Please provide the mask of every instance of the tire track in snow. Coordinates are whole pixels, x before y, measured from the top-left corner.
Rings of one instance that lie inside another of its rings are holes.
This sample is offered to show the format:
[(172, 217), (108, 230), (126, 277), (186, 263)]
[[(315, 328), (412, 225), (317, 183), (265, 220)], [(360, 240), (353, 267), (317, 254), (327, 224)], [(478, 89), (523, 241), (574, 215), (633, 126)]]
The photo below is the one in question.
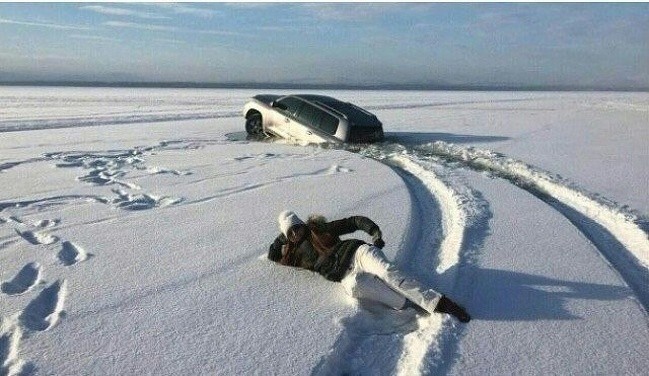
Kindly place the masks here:
[(31, 163), (40, 162), (45, 160), (45, 158), (32, 158), (26, 160), (9, 162), (5, 162), (1, 164), (0, 165), (0, 173), (4, 172), (4, 171), (20, 165), (22, 164), (26, 164)]
[[(394, 167), (406, 184), (415, 203), (410, 228), (414, 228), (409, 236), (408, 246), (400, 251), (397, 257), (399, 265), (411, 265), (407, 272), (414, 276), (424, 284), (441, 291), (450, 292), (438, 284), (442, 279), (432, 270), (439, 271), (445, 254), (452, 259), (453, 247), (458, 243), (445, 241), (449, 230), (456, 234), (462, 223), (449, 229), (450, 217), (454, 217), (459, 213), (451, 208), (453, 201), (445, 203), (438, 191), (443, 184), (432, 172), (427, 172), (419, 165), (409, 160), (402, 160), (398, 157), (391, 157), (383, 162)], [(436, 360), (441, 359), (444, 340), (441, 335), (449, 323), (442, 315), (431, 315), (418, 318), (417, 330), (403, 337), (398, 361), (393, 372), (398, 375), (417, 375), (425, 372), (426, 360), (429, 356)]]
[[(458, 278), (459, 265), (470, 262), (469, 252), (477, 247), (487, 233), (481, 226), (485, 225), (489, 210), (483, 202), (467, 188), (460, 187), (435, 173), (434, 166), (416, 157), (404, 156), (402, 147), (369, 146), (359, 149), (351, 147), (346, 149), (374, 159), (395, 169), (409, 189), (413, 201), (411, 230), (406, 239), (407, 246), (399, 251), (395, 261), (403, 270), (419, 279), (423, 284), (451, 294)], [(415, 328), (400, 329), (404, 317), (402, 312), (379, 315), (365, 308), (352, 317), (343, 319), (343, 330), (328, 355), (324, 356), (314, 370), (312, 374), (321, 375), (333, 373), (385, 373), (389, 368), (393, 374), (409, 375), (443, 371), (454, 357), (461, 329), (453, 330), (453, 322), (442, 315), (432, 315), (420, 317), (412, 322)], [(435, 272), (430, 271), (435, 266)]]
[(505, 179), (536, 196), (554, 208), (565, 217), (594, 244), (602, 256), (606, 259), (633, 290), (646, 311), (649, 311), (649, 270), (649, 238), (647, 233), (648, 221), (625, 208), (581, 189), (559, 177), (525, 163), (488, 150), (483, 150), (472, 147), (466, 148), (440, 141), (411, 148), (412, 152), (423, 157), (437, 157), (443, 161), (460, 164), (473, 170), (488, 172), (493, 176)]
[(89, 116), (83, 116), (53, 119), (34, 119), (18, 120), (0, 121), (0, 133), (22, 131), (48, 129), (73, 128), (81, 127), (123, 124), (132, 124), (162, 122), (194, 120), (228, 118), (233, 118), (241, 116), (239, 111), (204, 111), (204, 112), (181, 114), (175, 112), (169, 113), (141, 114), (124, 114)]
[[(436, 166), (416, 156), (392, 153), (382, 162), (399, 169), (411, 177), (404, 180), (412, 192), (417, 185), (428, 192), (429, 197), (424, 196), (419, 200), (434, 199), (439, 209), (441, 232), (437, 240), (432, 242), (423, 233), (418, 235), (407, 258), (415, 258), (414, 262), (419, 270), (419, 279), (441, 292), (449, 294), (460, 302), (462, 293), (455, 288), (459, 277), (460, 266), (474, 262), (472, 252), (478, 248), (486, 232), (481, 226), (485, 224), (489, 213), (486, 203), (480, 201), (478, 196), (465, 187), (460, 186), (434, 170)], [(408, 375), (441, 372), (454, 357), (462, 326), (455, 327), (455, 322), (444, 315), (431, 315), (418, 318), (418, 330), (405, 335), (399, 361), (395, 370), (397, 375)], [(425, 203), (419, 203), (420, 211), (418, 219), (413, 217), (413, 221), (421, 221), (435, 215)], [(435, 273), (431, 273), (429, 266), (436, 266)], [(430, 231), (424, 227), (423, 232)]]
[(329, 167), (309, 172), (297, 173), (278, 177), (265, 181), (253, 184), (247, 183), (237, 186), (226, 188), (216, 191), (216, 193), (212, 195), (184, 202), (183, 205), (191, 205), (202, 204), (208, 202), (241, 194), (249, 193), (272, 186), (300, 179), (307, 179), (325, 177), (336, 174), (353, 172), (353, 170), (337, 164), (334, 164)]

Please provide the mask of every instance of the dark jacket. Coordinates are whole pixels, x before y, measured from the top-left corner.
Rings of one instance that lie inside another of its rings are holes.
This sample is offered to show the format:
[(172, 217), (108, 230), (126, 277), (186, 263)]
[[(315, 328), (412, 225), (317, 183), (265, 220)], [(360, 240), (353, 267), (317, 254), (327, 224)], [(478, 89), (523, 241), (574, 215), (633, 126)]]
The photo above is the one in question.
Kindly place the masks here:
[[(367, 243), (358, 239), (340, 240), (339, 236), (361, 230), (372, 236), (373, 241), (383, 238), (380, 229), (371, 219), (361, 216), (354, 216), (349, 218), (316, 224), (309, 224), (312, 231), (318, 234), (327, 234), (333, 236), (336, 240), (327, 255), (322, 255), (313, 247), (311, 236), (299, 245), (291, 248), (293, 253), (287, 259), (286, 265), (315, 271), (331, 281), (339, 282), (345, 275), (349, 268), (355, 252), (359, 246)], [(269, 259), (276, 261), (282, 258), (282, 247), (288, 243), (288, 239), (284, 234), (280, 234), (271, 245), (268, 254)]]

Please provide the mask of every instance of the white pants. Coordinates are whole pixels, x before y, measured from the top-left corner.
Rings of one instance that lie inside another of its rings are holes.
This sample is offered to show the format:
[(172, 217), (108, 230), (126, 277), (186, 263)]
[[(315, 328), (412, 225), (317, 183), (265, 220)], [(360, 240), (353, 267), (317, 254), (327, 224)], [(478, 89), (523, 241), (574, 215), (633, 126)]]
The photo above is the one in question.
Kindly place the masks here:
[(366, 299), (380, 302), (395, 309), (401, 309), (406, 302), (406, 298), (432, 314), (442, 295), (436, 291), (431, 289), (426, 290), (416, 281), (406, 277), (392, 264), (388, 260), (380, 248), (368, 245), (362, 245), (356, 250), (350, 270), (341, 282), (346, 292), (351, 296), (358, 299)]

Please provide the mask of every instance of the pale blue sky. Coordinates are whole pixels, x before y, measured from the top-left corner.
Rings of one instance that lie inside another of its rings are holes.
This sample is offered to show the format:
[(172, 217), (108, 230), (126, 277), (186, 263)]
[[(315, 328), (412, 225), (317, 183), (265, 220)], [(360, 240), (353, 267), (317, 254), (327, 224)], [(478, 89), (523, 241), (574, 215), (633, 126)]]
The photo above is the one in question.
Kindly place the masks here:
[(649, 3), (620, 4), (482, 3), (352, 3), (241, 3), (237, 4), (215, 3), (0, 3), (0, 81), (15, 80), (154, 81), (319, 83), (332, 84), (402, 84), (568, 86), (588, 88), (649, 88)]

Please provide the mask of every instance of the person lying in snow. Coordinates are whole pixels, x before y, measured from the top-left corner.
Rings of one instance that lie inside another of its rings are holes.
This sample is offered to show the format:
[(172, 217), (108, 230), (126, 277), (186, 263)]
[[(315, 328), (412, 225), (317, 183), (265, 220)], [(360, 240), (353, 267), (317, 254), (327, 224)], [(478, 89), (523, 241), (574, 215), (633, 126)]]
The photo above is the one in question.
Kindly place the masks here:
[[(394, 265), (389, 262), (381, 249), (385, 245), (379, 226), (367, 217), (355, 216), (329, 222), (322, 216), (311, 215), (305, 224), (293, 211), (283, 211), (278, 218), (280, 234), (271, 245), (268, 254), (270, 260), (284, 265), (302, 268), (317, 272), (330, 281), (341, 282), (346, 292), (354, 298), (377, 301), (397, 310), (418, 306), (429, 313), (438, 312), (451, 314), (462, 322), (469, 322), (470, 316), (465, 310), (447, 297), (432, 289), (425, 290), (417, 281), (405, 277)], [(341, 240), (339, 236), (352, 233), (360, 229), (372, 237), (373, 246), (357, 239)]]

